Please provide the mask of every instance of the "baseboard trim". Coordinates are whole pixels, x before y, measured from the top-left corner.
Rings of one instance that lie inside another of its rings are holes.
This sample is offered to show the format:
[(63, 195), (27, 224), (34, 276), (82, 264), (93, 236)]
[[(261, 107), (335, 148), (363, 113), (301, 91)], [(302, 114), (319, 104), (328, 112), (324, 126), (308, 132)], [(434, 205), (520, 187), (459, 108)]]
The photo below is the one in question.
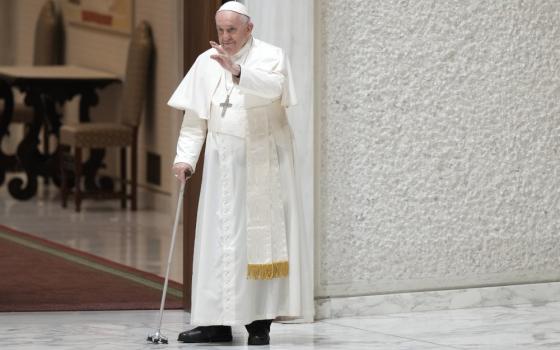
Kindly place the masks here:
[(525, 304), (540, 305), (550, 302), (560, 301), (560, 282), (552, 282), (548, 283), (541, 283), (449, 290), (401, 293), (352, 297), (321, 298), (315, 300), (315, 316), (316, 320), (332, 318), (366, 316), (424, 311), (446, 310), (481, 307), (519, 305)]

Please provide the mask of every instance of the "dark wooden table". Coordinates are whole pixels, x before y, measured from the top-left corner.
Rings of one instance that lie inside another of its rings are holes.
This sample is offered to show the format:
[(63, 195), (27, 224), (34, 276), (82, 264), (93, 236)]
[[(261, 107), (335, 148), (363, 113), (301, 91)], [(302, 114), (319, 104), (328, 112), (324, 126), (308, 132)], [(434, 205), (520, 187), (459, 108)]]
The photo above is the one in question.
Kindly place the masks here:
[[(22, 169), (25, 173), (26, 181), (19, 177), (12, 178), (8, 184), (9, 193), (16, 199), (25, 200), (30, 199), (36, 194), (39, 176), (59, 182), (57, 150), (52, 154), (43, 154), (38, 149), (40, 129), (45, 126), (50, 134), (54, 134), (58, 139), (62, 115), (56, 111), (61, 110), (65, 102), (77, 96), (80, 96), (79, 109), (80, 122), (86, 122), (90, 121), (89, 109), (98, 103), (98, 96), (96, 90), (121, 81), (115, 74), (82, 67), (65, 65), (63, 66), (0, 66), (0, 99), (4, 99), (4, 111), (0, 111), (0, 144), (3, 137), (7, 135), (13, 112), (13, 89), (16, 88), (24, 94), (24, 103), (34, 109), (33, 120), (18, 147), (15, 155), (5, 155), (0, 148), (0, 186), (4, 180), (6, 170), (16, 166)], [(98, 169), (103, 166), (104, 150), (92, 150), (90, 157), (84, 165), (85, 185), (88, 190), (98, 187), (96, 177)]]

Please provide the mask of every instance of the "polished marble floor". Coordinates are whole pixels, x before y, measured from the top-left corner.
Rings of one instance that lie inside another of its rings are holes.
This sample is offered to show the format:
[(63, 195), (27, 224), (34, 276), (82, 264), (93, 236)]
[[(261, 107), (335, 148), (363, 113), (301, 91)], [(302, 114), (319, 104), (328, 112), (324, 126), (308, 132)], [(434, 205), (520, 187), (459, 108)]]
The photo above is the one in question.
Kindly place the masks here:
[(148, 344), (145, 339), (157, 324), (157, 311), (97, 312), (4, 313), (0, 315), (1, 349), (20, 350), (44, 349), (93, 350), (148, 349), (227, 349), (266, 348), (281, 350), (330, 349), (351, 350), (355, 349), (372, 350), (408, 349), (412, 350), (477, 349), (491, 350), (538, 349), (560, 349), (560, 302), (537, 306), (527, 305), (512, 307), (495, 307), (386, 315), (364, 318), (345, 318), (324, 320), (309, 324), (273, 324), (271, 330), (271, 346), (249, 348), (246, 344), (246, 333), (242, 327), (234, 327), (234, 341), (230, 344), (183, 344), (176, 341), (177, 334), (188, 327), (188, 314), (180, 311), (165, 312), (162, 333), (170, 339), (167, 345)]
[[(272, 344), (268, 347), (250, 347), (278, 349), (370, 349), (374, 350), (411, 349), (486, 349), (490, 350), (531, 349), (560, 349), (560, 303), (543, 303), (536, 305), (527, 305), (393, 314), (358, 318), (343, 318), (323, 320), (310, 324), (272, 324)], [(11, 199), (2, 185), (0, 189), (0, 223), (20, 230), (147, 271), (163, 275), (171, 233), (172, 213), (149, 210), (143, 204), (136, 213), (119, 210), (116, 202), (86, 202), (81, 213), (61, 208), (57, 192), (52, 188), (41, 188), (38, 197), (30, 201), (21, 202)], [(147, 334), (153, 331), (157, 321), (158, 311), (112, 311), (101, 312), (0, 313), (0, 348), (9, 350), (62, 349), (114, 350), (125, 349), (246, 349), (246, 332), (240, 327), (234, 329), (234, 342), (230, 344), (190, 345), (175, 342), (177, 334), (188, 327), (188, 314), (181, 311), (166, 311), (162, 331), (171, 340), (168, 345), (148, 344), (145, 340)], [(180, 272), (182, 239), (179, 235), (173, 263), (172, 278), (178, 281), (183, 280)]]

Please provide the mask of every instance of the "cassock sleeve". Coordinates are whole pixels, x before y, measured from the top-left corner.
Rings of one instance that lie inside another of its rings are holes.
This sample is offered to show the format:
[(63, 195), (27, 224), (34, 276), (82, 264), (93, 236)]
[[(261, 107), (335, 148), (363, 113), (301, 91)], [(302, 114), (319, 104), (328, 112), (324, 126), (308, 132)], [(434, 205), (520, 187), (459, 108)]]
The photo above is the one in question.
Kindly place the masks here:
[(194, 171), (206, 136), (207, 128), (207, 120), (199, 118), (191, 113), (187, 112), (184, 115), (179, 137), (177, 144), (176, 156), (174, 162), (174, 164), (181, 162), (191, 165)]
[(296, 102), (289, 61), (280, 49), (277, 54), (262, 60), (255, 66), (246, 65), (241, 65), (241, 76), (238, 85), (241, 91), (261, 97), (274, 100), (281, 97), (283, 106), (288, 107), (296, 104)]

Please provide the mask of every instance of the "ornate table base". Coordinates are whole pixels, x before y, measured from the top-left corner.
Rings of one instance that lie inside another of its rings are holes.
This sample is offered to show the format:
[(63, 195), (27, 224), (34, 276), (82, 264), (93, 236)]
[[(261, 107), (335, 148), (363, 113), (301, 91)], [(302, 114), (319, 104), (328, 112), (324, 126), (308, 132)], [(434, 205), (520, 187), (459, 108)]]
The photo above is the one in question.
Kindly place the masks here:
[[(22, 169), (24, 178), (16, 177), (10, 180), (8, 184), (9, 193), (16, 199), (25, 200), (29, 199), (37, 193), (38, 183), (38, 177), (42, 177), (47, 181), (52, 178), (56, 185), (60, 185), (59, 160), (59, 152), (58, 148), (50, 155), (47, 148), (46, 154), (39, 152), (39, 134), (43, 125), (46, 129), (46, 137), (54, 134), (58, 140), (61, 116), (57, 111), (57, 105), (60, 109), (65, 102), (76, 96), (80, 96), (80, 122), (90, 122), (89, 109), (98, 104), (98, 97), (95, 90), (120, 80), (109, 74), (73, 66), (53, 66), (51, 67), (9, 67), (0, 69), (0, 95), (4, 100), (4, 110), (0, 117), (0, 141), (8, 132), (8, 128), (13, 112), (13, 98), (12, 87), (16, 87), (25, 94), (25, 104), (32, 107), (34, 111), (33, 121), (28, 127), (24, 138), (19, 145), (15, 156), (5, 155), (0, 149), (0, 185), (4, 182), (6, 171), (18, 167)], [(112, 179), (105, 177), (96, 180), (98, 170), (104, 166), (103, 159), (105, 155), (105, 150), (91, 150), (90, 157), (84, 164), (85, 186), (87, 190), (112, 189)]]

